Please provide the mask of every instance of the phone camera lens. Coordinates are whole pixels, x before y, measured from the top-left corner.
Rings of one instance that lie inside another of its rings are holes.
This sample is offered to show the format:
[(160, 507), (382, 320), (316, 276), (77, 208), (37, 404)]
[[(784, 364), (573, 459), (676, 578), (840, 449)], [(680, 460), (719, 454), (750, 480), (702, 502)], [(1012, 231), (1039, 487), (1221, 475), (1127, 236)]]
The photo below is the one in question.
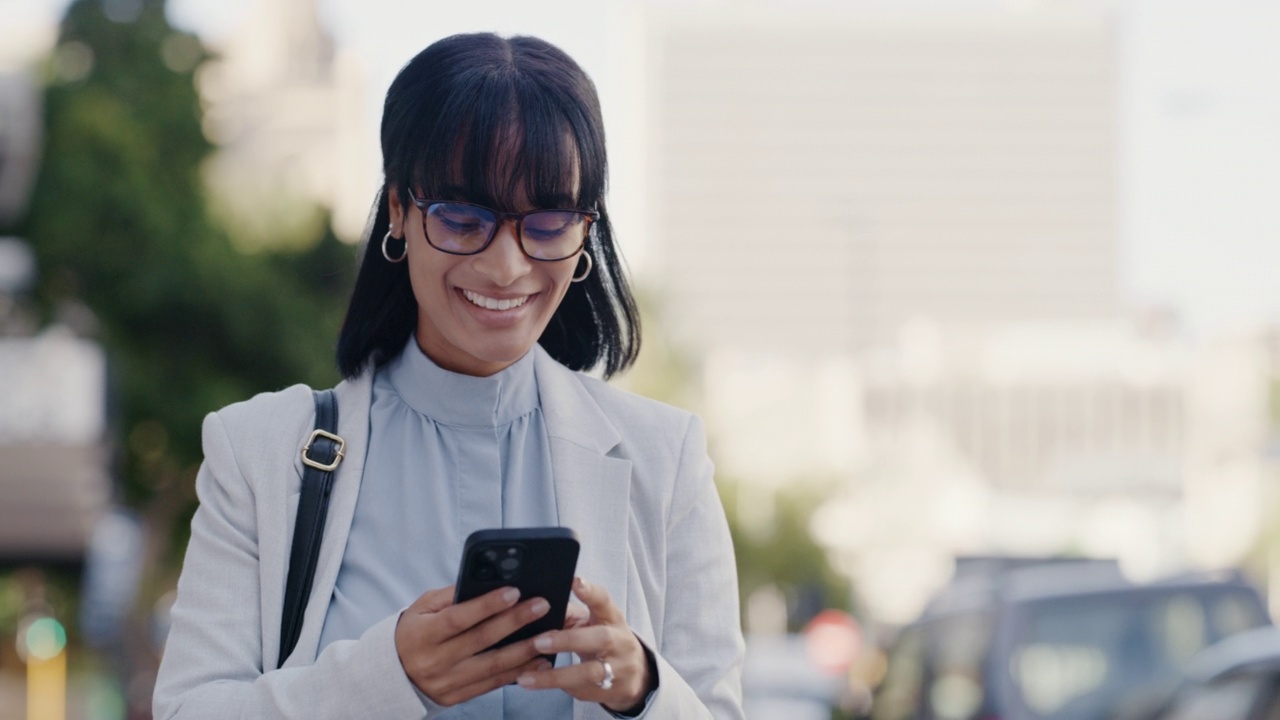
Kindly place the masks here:
[(506, 557), (499, 564), (500, 568), (505, 571), (512, 571), (519, 567), (519, 559), (512, 557)]
[(496, 561), (498, 557), (497, 551), (492, 549), (488, 549), (483, 552), (483, 556), (486, 561), (491, 563)]
[(493, 566), (489, 565), (483, 565), (476, 568), (474, 576), (478, 580), (492, 580), (495, 576), (495, 570)]

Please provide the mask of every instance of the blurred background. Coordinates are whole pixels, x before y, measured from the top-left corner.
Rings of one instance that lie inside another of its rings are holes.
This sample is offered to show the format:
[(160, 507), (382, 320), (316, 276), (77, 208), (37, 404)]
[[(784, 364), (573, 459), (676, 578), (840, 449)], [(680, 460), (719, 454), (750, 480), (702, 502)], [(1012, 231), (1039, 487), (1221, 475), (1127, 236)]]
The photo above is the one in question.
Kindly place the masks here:
[[(297, 382), (333, 384), (332, 350), (379, 175), (377, 132), (382, 94), (401, 65), (432, 40), (465, 30), (538, 35), (566, 49), (598, 83), (609, 137), (612, 214), (644, 306), (642, 361), (619, 384), (703, 414), (736, 544), (748, 651), (745, 679), (749, 718), (1108, 719), (1136, 688), (1183, 682), (1200, 649), (1280, 612), (1280, 252), (1280, 5), (1271, 0), (654, 0), (432, 3), (349, 0), (0, 0), (0, 718), (145, 718), (192, 511), (202, 415), (225, 404)], [(1151, 654), (1148, 675), (1111, 683), (1139, 646)], [(1151, 630), (1141, 643), (1123, 629)]]

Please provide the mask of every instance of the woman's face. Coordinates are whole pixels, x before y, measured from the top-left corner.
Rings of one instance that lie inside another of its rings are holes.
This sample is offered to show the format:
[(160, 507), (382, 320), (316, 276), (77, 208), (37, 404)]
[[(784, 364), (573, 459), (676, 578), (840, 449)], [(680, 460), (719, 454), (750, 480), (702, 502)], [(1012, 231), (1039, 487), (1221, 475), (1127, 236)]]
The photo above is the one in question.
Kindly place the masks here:
[[(479, 254), (463, 256), (449, 254), (433, 248), (425, 238), (421, 211), (412, 203), (401, 203), (396, 190), (388, 188), (392, 235), (406, 239), (408, 272), (418, 307), (417, 342), (422, 351), (441, 367), (454, 372), (483, 377), (499, 372), (525, 355), (541, 335), (565, 295), (578, 262), (578, 255), (557, 262), (531, 261), (520, 248), (514, 221), (503, 222), (492, 242)], [(507, 309), (492, 309), (483, 306), (502, 303)]]

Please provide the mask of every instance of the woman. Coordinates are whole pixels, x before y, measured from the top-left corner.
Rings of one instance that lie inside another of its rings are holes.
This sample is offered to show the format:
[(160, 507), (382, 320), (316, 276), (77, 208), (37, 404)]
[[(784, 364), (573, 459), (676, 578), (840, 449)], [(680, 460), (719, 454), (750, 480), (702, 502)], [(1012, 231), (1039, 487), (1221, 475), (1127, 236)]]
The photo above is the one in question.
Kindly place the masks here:
[[(455, 36), (430, 45), (400, 72), (387, 94), (381, 133), (386, 180), (337, 350), (344, 381), (335, 389), (346, 456), (337, 470), (315, 577), (297, 647), (277, 671), (281, 607), (302, 469), (299, 452), (316, 419), (311, 393), (303, 385), (259, 396), (207, 416), (203, 430), (206, 459), (196, 480), (200, 498), (154, 697), (157, 718), (463, 718), (739, 718), (742, 651), (732, 550), (699, 420), (684, 412), (625, 393), (579, 372), (598, 367), (606, 377), (630, 366), (639, 347), (637, 314), (615, 249), (603, 195), (606, 171), (603, 130), (595, 87), (569, 56), (541, 40), (484, 35)], [(477, 528), (569, 526), (582, 541), (574, 593), (583, 605), (560, 630), (486, 652), (491, 643), (546, 612), (546, 601), (498, 591), (454, 605), (452, 588), (464, 538)]]

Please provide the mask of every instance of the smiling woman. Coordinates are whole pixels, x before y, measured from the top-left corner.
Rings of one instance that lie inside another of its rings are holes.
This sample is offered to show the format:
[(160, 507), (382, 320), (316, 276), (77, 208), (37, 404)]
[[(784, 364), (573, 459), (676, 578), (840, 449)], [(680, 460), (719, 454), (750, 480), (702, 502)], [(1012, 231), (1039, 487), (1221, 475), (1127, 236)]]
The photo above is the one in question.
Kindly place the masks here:
[[(303, 473), (303, 444), (318, 424), (311, 391), (300, 385), (211, 413), (204, 425), (205, 462), (196, 481), (200, 497), (155, 694), (156, 717), (600, 718), (619, 717), (741, 718), (741, 640), (733, 552), (697, 417), (616, 389), (580, 371), (597, 370), (607, 378), (629, 367), (639, 350), (639, 321), (606, 211), (604, 135), (595, 87), (573, 60), (543, 40), (480, 34), (449, 37), (428, 47), (404, 67), (387, 93), (382, 124), (383, 184), (338, 346), (337, 433), (342, 443), (312, 586), (295, 647), (281, 634), (281, 613)], [(548, 601), (507, 588), (457, 602), (452, 587), (465, 538), (477, 529), (570, 527), (581, 543), (572, 606), (563, 627), (493, 649), (495, 642), (548, 613)]]
[[(400, 351), (412, 328), (419, 330), (418, 341), (447, 351), (442, 362), (478, 362), (468, 374), (489, 375), (522, 355), (536, 341), (569, 369), (584, 370), (600, 365), (606, 377), (630, 366), (639, 349), (639, 320), (613, 239), (603, 194), (607, 169), (600, 108), (592, 82), (565, 54), (540, 40), (517, 38), (501, 49), (479, 43), (439, 42), (400, 72), (387, 93), (382, 124), (385, 188), (379, 200), (371, 238), (384, 238), (380, 249), (370, 243), (339, 344), (339, 367), (350, 378), (370, 359), (390, 357)], [(532, 245), (527, 216), (514, 223), (498, 221), (533, 210), (572, 211), (584, 217), (565, 237), (583, 240), (572, 253), (547, 255)], [(466, 207), (485, 215), (483, 241), (473, 257), (449, 258), (469, 251), (448, 228), (445, 208), (457, 222)], [(529, 299), (533, 305), (512, 319), (471, 314), (464, 290), (497, 300)], [(569, 289), (577, 249), (600, 269)], [(399, 258), (386, 249), (403, 239), (409, 272), (377, 260)], [(465, 339), (463, 329), (485, 331)], [(452, 73), (440, 71), (444, 67), (469, 69)], [(404, 303), (411, 290), (417, 302)], [(523, 70), (512, 73), (511, 60)]]

